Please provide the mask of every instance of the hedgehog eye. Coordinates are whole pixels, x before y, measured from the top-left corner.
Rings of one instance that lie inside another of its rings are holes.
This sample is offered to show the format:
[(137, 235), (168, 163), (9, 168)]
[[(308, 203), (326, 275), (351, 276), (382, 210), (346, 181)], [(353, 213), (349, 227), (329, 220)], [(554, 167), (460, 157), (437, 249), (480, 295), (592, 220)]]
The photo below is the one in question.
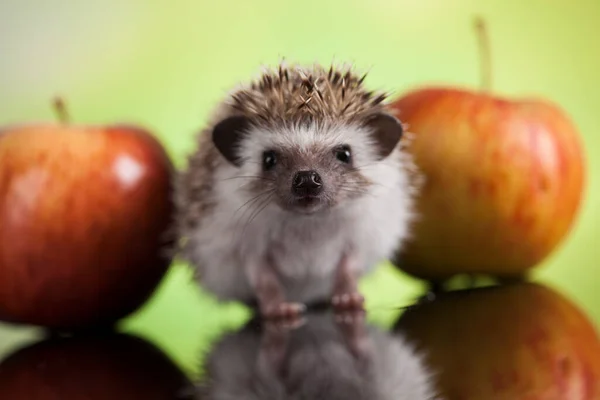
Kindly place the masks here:
[(351, 161), (351, 150), (349, 146), (347, 145), (343, 145), (335, 149), (335, 155), (338, 160), (344, 163), (350, 163)]
[(276, 164), (277, 160), (276, 153), (272, 150), (268, 150), (263, 153), (263, 167), (265, 170), (269, 170), (273, 168)]

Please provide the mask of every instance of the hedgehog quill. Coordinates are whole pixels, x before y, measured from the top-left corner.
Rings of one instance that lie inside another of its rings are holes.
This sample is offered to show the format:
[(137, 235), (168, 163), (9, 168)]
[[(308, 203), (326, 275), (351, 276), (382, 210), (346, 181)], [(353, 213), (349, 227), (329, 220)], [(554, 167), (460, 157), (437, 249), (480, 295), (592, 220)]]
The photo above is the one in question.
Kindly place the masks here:
[(402, 124), (386, 105), (386, 94), (367, 90), (364, 85), (365, 75), (356, 74), (353, 67), (282, 65), (272, 69), (265, 69), (259, 77), (233, 90), (216, 108), (206, 127), (199, 134), (197, 144), (179, 178), (176, 193), (178, 235), (180, 239), (180, 256), (194, 268), (198, 283), (221, 301), (236, 301), (257, 305), (262, 316), (270, 318), (299, 316), (310, 304), (328, 302), (337, 310), (363, 310), (365, 300), (358, 288), (359, 279), (380, 262), (391, 258), (408, 236), (413, 214), (413, 199), (416, 187), (410, 177), (415, 167), (402, 144), (405, 134)]

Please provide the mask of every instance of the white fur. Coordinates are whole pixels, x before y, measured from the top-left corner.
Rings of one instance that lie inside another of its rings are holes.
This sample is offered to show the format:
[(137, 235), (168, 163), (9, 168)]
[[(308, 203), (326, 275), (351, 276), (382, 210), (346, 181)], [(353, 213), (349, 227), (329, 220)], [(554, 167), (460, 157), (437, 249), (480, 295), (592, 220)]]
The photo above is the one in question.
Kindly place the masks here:
[[(222, 300), (248, 300), (255, 297), (248, 279), (253, 279), (258, 266), (265, 262), (266, 251), (273, 251), (286, 293), (287, 300), (305, 303), (328, 298), (331, 293), (333, 273), (344, 249), (350, 244), (356, 249), (357, 273), (359, 277), (383, 260), (388, 259), (407, 236), (408, 225), (412, 218), (410, 189), (407, 172), (402, 166), (402, 154), (398, 149), (387, 158), (377, 163), (370, 135), (357, 126), (337, 125), (325, 132), (317, 126), (305, 128), (297, 127), (286, 131), (274, 132), (254, 130), (241, 143), (240, 152), (247, 161), (240, 169), (225, 162), (216, 172), (214, 189), (218, 200), (216, 209), (202, 221), (198, 230), (188, 233), (189, 240), (183, 254), (198, 270), (201, 285)], [(252, 198), (241, 189), (250, 181), (233, 177), (260, 175), (262, 151), (275, 142), (306, 149), (311, 144), (330, 147), (344, 142), (352, 146), (354, 163), (374, 184), (362, 198), (340, 204), (324, 216), (300, 215), (285, 211), (272, 202), (248, 223), (252, 212), (261, 205), (259, 200), (252, 206), (243, 206)]]
[(284, 362), (286, 373), (284, 379), (277, 374), (274, 366), (260, 356), (264, 339), (258, 331), (248, 328), (222, 338), (211, 350), (203, 362), (204, 377), (198, 384), (198, 399), (213, 400), (245, 399), (250, 400), (302, 399), (355, 400), (432, 400), (437, 398), (434, 380), (435, 372), (429, 370), (421, 353), (417, 352), (402, 336), (384, 331), (372, 326), (366, 326), (367, 350), (365, 356), (366, 364), (360, 364), (349, 350), (337, 325), (329, 313), (308, 315), (306, 324), (288, 333)]

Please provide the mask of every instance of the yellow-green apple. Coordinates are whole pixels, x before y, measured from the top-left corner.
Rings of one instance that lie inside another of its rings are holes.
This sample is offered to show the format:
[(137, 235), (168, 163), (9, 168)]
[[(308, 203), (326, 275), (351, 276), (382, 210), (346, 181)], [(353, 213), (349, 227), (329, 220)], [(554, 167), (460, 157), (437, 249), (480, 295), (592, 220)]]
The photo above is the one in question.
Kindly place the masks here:
[(0, 137), (0, 318), (7, 321), (63, 329), (77, 329), (112, 323), (138, 309), (151, 295), (165, 274), (171, 259), (165, 248), (169, 242), (167, 234), (172, 219), (173, 203), (171, 198), (173, 166), (162, 145), (148, 130), (131, 125), (88, 126), (65, 124), (40, 123), (5, 127)]
[(544, 98), (514, 98), (502, 96), (491, 91), (447, 86), (429, 86), (415, 89), (395, 99), (392, 105), (412, 135), (407, 147), (424, 182), (417, 194), (415, 210), (417, 214), (412, 237), (393, 261), (396, 265), (412, 275), (429, 280), (443, 280), (462, 273), (485, 274), (505, 278), (521, 277), (543, 261), (563, 240), (573, 227), (583, 198), (586, 178), (586, 166), (581, 137), (574, 123), (558, 105)]
[(124, 334), (109, 333), (93, 336), (80, 336), (48, 339), (18, 350), (3, 361), (0, 365), (0, 399), (54, 400), (83, 399), (89, 400), (120, 399), (184, 399), (191, 385), (189, 379), (173, 360), (153, 344), (141, 338)]
[(402, 314), (394, 326), (394, 332), (403, 335), (423, 353), (442, 397), (447, 400), (498, 400), (502, 399), (543, 400), (593, 400), (600, 398), (600, 342), (596, 328), (580, 308), (555, 290), (541, 284), (529, 282), (519, 282), (500, 286), (451, 291), (440, 294), (435, 300), (419, 303)]

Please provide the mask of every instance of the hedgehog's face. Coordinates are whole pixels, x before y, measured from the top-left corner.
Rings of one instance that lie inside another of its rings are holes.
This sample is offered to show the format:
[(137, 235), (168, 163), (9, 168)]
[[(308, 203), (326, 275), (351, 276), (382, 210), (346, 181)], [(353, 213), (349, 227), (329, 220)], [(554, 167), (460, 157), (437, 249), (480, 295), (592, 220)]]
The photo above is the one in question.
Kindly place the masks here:
[(380, 162), (392, 152), (402, 135), (402, 125), (394, 118), (384, 114), (377, 114), (361, 125), (343, 125), (307, 124), (284, 128), (254, 126), (244, 117), (232, 117), (218, 124), (213, 133), (213, 140), (222, 155), (238, 168), (240, 176), (252, 177), (250, 182), (243, 183), (244, 190), (249, 190), (252, 198), (261, 197), (277, 204), (283, 209), (293, 212), (309, 214), (324, 210), (367, 195), (369, 187), (374, 183), (372, 178), (365, 175), (362, 168)]
[(260, 164), (260, 171), (256, 171), (259, 177), (250, 188), (257, 196), (261, 191), (268, 190), (274, 193), (274, 201), (284, 209), (295, 212), (310, 213), (325, 209), (344, 201), (361, 195), (370, 183), (358, 170), (354, 168), (352, 147), (346, 143), (323, 143), (315, 142), (302, 146), (282, 143), (275, 141), (263, 147), (257, 154), (255, 165)]

